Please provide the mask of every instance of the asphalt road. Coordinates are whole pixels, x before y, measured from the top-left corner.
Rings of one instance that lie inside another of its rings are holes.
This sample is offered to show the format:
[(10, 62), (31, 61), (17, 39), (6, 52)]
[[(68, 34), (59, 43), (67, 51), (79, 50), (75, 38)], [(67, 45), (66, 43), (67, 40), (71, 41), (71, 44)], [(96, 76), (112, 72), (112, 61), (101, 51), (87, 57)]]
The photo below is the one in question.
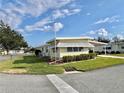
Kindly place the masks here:
[[(50, 75), (44, 76), (46, 75), (14, 75), (0, 74), (0, 93), (124, 93), (124, 65), (120, 65), (122, 66), (116, 66), (104, 69), (102, 69), (94, 71), (87, 72), (75, 74), (68, 74), (54, 75), (48, 76)], [(71, 89), (71, 92), (68, 92), (64, 91), (62, 90), (66, 90), (68, 91), (68, 89)]]
[(7, 75), (3, 74), (1, 75), (0, 76), (0, 93), (59, 93), (57, 89), (52, 84), (48, 79), (46, 76), (42, 76), (26, 75)]

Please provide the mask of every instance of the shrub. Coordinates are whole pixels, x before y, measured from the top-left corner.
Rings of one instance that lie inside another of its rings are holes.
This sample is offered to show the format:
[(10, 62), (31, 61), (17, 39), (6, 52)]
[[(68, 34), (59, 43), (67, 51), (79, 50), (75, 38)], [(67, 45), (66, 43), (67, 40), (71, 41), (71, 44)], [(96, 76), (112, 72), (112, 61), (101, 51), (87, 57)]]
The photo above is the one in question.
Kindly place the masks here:
[(89, 50), (89, 53), (93, 53), (93, 50)]
[(93, 59), (98, 55), (96, 53), (93, 53), (89, 54), (89, 59)]
[(35, 55), (38, 56), (40, 55), (41, 51), (39, 50), (35, 50)]
[(63, 59), (63, 62), (69, 62), (73, 61), (73, 57), (71, 56), (65, 56), (61, 59)]
[(115, 54), (115, 51), (111, 51), (111, 54)]
[(102, 51), (101, 54), (105, 54), (105, 51)]
[(100, 51), (96, 51), (95, 53), (101, 55), (101, 52)]
[(63, 62), (67, 62), (76, 61), (84, 60), (93, 59), (98, 55), (95, 53), (92, 53), (88, 54), (84, 54), (73, 56), (65, 56), (62, 58)]
[(118, 51), (116, 51), (116, 54), (120, 54), (120, 52)]
[(51, 59), (49, 56), (43, 56), (41, 59), (44, 61), (48, 62), (52, 60)]

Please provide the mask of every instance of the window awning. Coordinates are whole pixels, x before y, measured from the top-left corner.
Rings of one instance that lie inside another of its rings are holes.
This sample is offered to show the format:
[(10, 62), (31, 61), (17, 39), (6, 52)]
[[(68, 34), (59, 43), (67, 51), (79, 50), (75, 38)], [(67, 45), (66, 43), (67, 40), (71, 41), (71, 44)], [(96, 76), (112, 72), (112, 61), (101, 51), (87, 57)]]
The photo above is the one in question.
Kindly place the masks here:
[(88, 43), (59, 43), (58, 42), (57, 47), (86, 47), (90, 48), (94, 47), (92, 44)]

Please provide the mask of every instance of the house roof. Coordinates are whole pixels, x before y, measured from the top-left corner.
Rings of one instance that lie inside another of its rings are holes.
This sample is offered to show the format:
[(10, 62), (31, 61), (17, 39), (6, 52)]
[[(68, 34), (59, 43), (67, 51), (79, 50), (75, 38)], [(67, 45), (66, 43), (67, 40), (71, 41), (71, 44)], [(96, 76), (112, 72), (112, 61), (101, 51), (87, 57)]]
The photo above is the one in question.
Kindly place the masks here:
[(58, 42), (57, 47), (90, 47), (88, 48), (93, 47), (94, 47), (92, 44), (88, 43), (59, 43)]
[(49, 42), (56, 40), (54, 39), (59, 40), (71, 40), (76, 39), (74, 40), (85, 39), (83, 40), (88, 39), (90, 40), (94, 38), (88, 37), (57, 37), (48, 41)]
[(88, 42), (94, 45), (94, 46), (98, 46), (107, 45), (107, 43), (100, 42), (96, 41), (90, 41)]

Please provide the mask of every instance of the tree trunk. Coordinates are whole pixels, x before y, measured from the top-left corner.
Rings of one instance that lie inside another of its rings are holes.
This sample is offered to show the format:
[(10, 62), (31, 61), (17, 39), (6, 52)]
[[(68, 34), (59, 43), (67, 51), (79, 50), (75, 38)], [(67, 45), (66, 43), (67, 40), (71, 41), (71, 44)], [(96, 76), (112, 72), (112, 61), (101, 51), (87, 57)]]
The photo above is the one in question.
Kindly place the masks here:
[(8, 56), (9, 50), (9, 49), (6, 49), (7, 54)]

